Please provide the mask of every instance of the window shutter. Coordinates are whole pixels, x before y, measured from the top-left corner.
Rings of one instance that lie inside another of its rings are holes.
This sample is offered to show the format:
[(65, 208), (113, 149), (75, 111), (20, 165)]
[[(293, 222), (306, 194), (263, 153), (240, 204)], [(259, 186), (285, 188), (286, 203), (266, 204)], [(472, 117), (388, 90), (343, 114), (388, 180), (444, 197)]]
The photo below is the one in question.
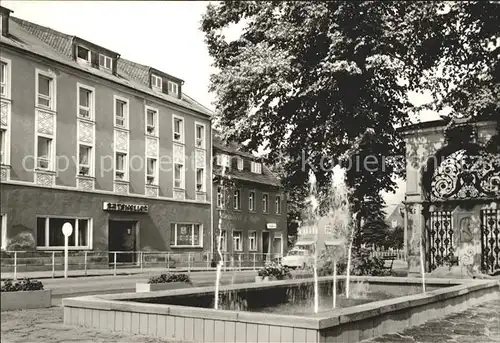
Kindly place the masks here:
[(97, 68), (99, 68), (99, 54), (97, 52), (91, 51), (91, 66)]
[(162, 93), (167, 94), (168, 94), (168, 80), (164, 77), (162, 77)]
[(118, 58), (112, 58), (112, 73), (113, 75), (117, 75), (117, 68)]

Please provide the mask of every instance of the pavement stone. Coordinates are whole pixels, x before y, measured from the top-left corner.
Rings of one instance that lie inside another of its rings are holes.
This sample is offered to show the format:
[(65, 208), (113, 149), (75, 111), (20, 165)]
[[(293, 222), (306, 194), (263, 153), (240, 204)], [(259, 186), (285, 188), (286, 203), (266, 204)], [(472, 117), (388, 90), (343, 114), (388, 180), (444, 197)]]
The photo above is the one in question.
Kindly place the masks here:
[(362, 341), (364, 343), (370, 342), (391, 343), (477, 343), (500, 342), (500, 299), (496, 300), (473, 307), (463, 312), (453, 314), (441, 319), (436, 319), (419, 326), (409, 328), (399, 333), (385, 335)]

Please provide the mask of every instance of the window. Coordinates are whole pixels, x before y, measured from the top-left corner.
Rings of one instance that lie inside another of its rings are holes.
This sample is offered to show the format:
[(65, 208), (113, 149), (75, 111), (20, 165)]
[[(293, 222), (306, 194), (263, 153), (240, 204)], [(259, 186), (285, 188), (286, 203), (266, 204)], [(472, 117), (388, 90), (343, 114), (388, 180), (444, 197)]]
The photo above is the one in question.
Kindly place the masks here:
[(240, 196), (240, 190), (235, 190), (233, 196), (233, 208), (237, 210), (241, 209)]
[(125, 128), (127, 128), (128, 108), (128, 102), (127, 100), (115, 97), (115, 126)]
[(275, 202), (276, 214), (281, 214), (281, 196), (276, 196)]
[(203, 229), (201, 224), (171, 224), (171, 246), (179, 246), (202, 247), (202, 241)]
[(7, 95), (8, 85), (8, 67), (6, 62), (2, 61), (0, 64), (0, 95), (4, 97), (8, 96)]
[(184, 167), (182, 164), (176, 163), (174, 165), (174, 188), (183, 189), (184, 189)]
[(249, 231), (249, 251), (256, 251), (257, 249), (257, 234), (255, 231), (251, 231), (250, 233)]
[(127, 159), (127, 155), (124, 153), (118, 153), (117, 151), (116, 155), (115, 168), (115, 175), (116, 179), (121, 180), (125, 180), (126, 178)]
[(220, 166), (230, 167), (230, 159), (228, 155), (223, 154), (219, 154), (217, 155), (216, 156), (216, 163), (219, 167)]
[(4, 159), (6, 155), (6, 152), (4, 151), (6, 148), (6, 141), (5, 143), (6, 131), (4, 130), (0, 130), (0, 165), (5, 163)]
[(174, 141), (183, 142), (184, 130), (184, 128), (183, 119), (179, 117), (174, 116), (173, 123), (174, 123), (173, 127), (174, 131), (173, 136)]
[(89, 119), (93, 118), (92, 117), (93, 107), (93, 91), (90, 89), (82, 86), (78, 86), (78, 98), (79, 96), (78, 104), (79, 102), (78, 109), (78, 116), (82, 118)]
[(52, 139), (40, 136), (38, 136), (37, 141), (37, 168), (42, 169), (48, 170), (51, 168), (52, 144)]
[(242, 251), (242, 232), (240, 231), (233, 231), (233, 251)]
[(64, 236), (62, 233), (62, 226), (67, 222), (71, 224), (73, 228), (73, 232), (69, 237), (69, 247), (88, 249), (90, 246), (91, 223), (91, 219), (87, 218), (67, 218), (45, 217), (37, 217), (37, 247), (56, 248), (64, 248)]
[(79, 145), (79, 175), (90, 175), (90, 171), (91, 163), (90, 165), (91, 157), (91, 147), (83, 145)]
[(250, 191), (249, 194), (249, 211), (255, 211), (255, 193), (254, 191)]
[(104, 69), (111, 70), (112, 70), (112, 59), (109, 57), (105, 55), (100, 54), (99, 57), (99, 66)]
[(223, 208), (224, 206), (224, 195), (223, 188), (220, 186), (218, 186), (217, 189), (217, 207), (219, 208)]
[(168, 81), (168, 93), (171, 94), (178, 95), (178, 84), (170, 81)]
[(1, 250), (6, 250), (7, 246), (7, 215), (5, 214), (1, 214), (0, 217), (1, 236), (0, 246)]
[(237, 160), (237, 166), (238, 170), (242, 171), (244, 166), (243, 161), (244, 160), (240, 157), (238, 157)]
[(263, 212), (266, 213), (268, 212), (268, 194), (263, 194), (263, 198), (262, 199), (263, 203), (262, 204)]
[(152, 158), (147, 158), (146, 175), (147, 180), (147, 184), (156, 184), (157, 167), (157, 163), (156, 159)]
[(54, 106), (53, 92), (54, 92), (53, 78), (42, 74), (38, 74), (37, 95), (37, 106), (52, 109)]
[(91, 54), (90, 50), (81, 46), (78, 46), (77, 49), (77, 59), (80, 60), (90, 63), (91, 61)]
[(254, 173), (261, 174), (262, 172), (262, 167), (261, 163), (251, 161), (251, 172)]
[(197, 168), (196, 175), (196, 190), (199, 192), (204, 192), (205, 190), (204, 183), (205, 185), (204, 178), (204, 169), (202, 168)]
[(195, 129), (196, 135), (195, 144), (197, 148), (205, 148), (205, 126), (201, 124), (195, 124)]
[(155, 75), (151, 75), (151, 84), (153, 89), (156, 89), (162, 91), (162, 78)]
[(157, 135), (158, 119), (158, 110), (156, 109), (146, 107), (146, 133), (150, 135)]

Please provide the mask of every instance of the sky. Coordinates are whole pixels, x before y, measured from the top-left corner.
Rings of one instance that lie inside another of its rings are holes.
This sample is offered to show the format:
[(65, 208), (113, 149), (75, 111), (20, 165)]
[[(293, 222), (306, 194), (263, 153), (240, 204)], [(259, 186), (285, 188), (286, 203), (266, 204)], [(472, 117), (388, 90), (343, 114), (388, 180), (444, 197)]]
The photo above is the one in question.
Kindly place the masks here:
[[(2, 0), (2, 5), (14, 11), (14, 16), (39, 24), (70, 35), (74, 35), (117, 52), (124, 58), (142, 64), (150, 66), (184, 80), (183, 91), (208, 108), (213, 109), (214, 95), (208, 92), (210, 75), (216, 71), (212, 66), (212, 60), (208, 53), (200, 27), (201, 18), (209, 2), (205, 1), (56, 1), (14, 1)], [(429, 96), (411, 93), (410, 99), (416, 106), (430, 101)], [(395, 195), (387, 194), (385, 198), (388, 204), (398, 203), (403, 199), (403, 187)], [(421, 114), (419, 120), (424, 121), (439, 119), (437, 113), (428, 111)], [(239, 33), (240, 27), (234, 27), (224, 33), (228, 39), (235, 39)], [(398, 184), (403, 185), (401, 180)]]

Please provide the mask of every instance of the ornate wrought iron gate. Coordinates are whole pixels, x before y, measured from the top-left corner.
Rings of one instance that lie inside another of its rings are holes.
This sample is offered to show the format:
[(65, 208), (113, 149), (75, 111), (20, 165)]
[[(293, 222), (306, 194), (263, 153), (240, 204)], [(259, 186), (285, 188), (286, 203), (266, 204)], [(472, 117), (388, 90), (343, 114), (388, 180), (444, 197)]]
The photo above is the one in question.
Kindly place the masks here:
[(486, 272), (491, 272), (500, 269), (500, 210), (496, 209), (487, 209), (481, 211), (481, 246), (482, 250), (481, 261), (482, 269)]
[(453, 255), (455, 250), (453, 246), (453, 234), (452, 215), (450, 211), (437, 211), (435, 212), (431, 212), (430, 223), (428, 230), (428, 243), (427, 258), (429, 266), (429, 270), (431, 271), (438, 267), (443, 265), (446, 260), (452, 255)]

